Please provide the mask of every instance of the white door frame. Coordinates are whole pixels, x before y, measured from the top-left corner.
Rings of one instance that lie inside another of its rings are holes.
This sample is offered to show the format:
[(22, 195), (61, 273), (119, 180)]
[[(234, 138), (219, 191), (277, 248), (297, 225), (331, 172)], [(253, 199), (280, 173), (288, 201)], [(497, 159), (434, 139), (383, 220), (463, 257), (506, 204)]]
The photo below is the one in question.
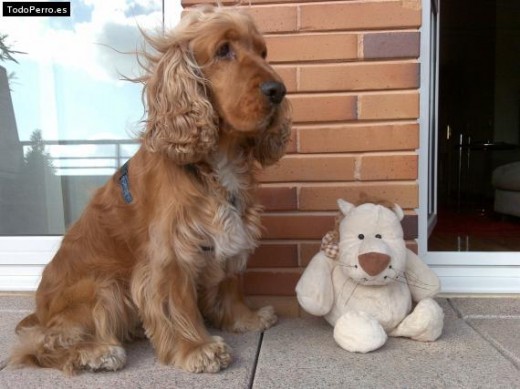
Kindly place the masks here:
[[(419, 253), (422, 259), (431, 266), (441, 279), (444, 293), (520, 293), (520, 252), (432, 252), (427, 250), (427, 243), (430, 227), (428, 217), (428, 191), (430, 183), (428, 178), (430, 150), (428, 131), (430, 115), (437, 115), (437, 112), (431, 112), (430, 97), (430, 68), (431, 17), (431, 0), (422, 0), (422, 16), (420, 61), (421, 65), (420, 112), (419, 187), (419, 209), (417, 209), (419, 221)], [(436, 213), (436, 199), (434, 199), (434, 205)], [(433, 70), (437, 71), (437, 65)]]

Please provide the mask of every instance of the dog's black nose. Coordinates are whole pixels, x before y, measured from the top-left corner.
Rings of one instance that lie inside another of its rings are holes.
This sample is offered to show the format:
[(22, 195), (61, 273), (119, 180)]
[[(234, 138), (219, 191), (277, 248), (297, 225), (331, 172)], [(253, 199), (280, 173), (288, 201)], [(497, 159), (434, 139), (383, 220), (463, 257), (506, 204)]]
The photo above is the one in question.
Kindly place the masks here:
[(278, 82), (274, 81), (268, 81), (261, 84), (260, 88), (263, 94), (274, 104), (280, 104), (284, 97), (286, 93), (286, 89), (283, 83)]

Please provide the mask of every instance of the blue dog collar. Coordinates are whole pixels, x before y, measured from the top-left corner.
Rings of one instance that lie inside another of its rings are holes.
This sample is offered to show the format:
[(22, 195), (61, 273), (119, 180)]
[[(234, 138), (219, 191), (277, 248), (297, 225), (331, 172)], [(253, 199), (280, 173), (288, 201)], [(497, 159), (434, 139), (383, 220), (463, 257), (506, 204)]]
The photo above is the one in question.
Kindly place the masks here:
[(120, 169), (120, 179), (119, 177), (120, 184), (122, 191), (123, 197), (126, 203), (129, 204), (133, 201), (133, 198), (130, 192), (129, 186), (128, 167), (128, 160)]

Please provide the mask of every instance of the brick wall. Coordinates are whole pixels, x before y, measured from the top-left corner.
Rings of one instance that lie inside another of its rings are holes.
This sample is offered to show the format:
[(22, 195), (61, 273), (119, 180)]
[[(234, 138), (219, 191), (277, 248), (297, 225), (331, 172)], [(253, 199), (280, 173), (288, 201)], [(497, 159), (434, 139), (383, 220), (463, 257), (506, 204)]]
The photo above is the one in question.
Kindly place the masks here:
[[(419, 29), (421, 22), (420, 0), (348, 0), (338, 1), (252, 0), (243, 5), (254, 17), (268, 44), (268, 59), (283, 78), (289, 91), (288, 97), (292, 103), (294, 123), (292, 140), (287, 155), (276, 165), (265, 170), (261, 176), (260, 197), (267, 211), (262, 220), (265, 230), (262, 244), (251, 259), (244, 281), (245, 290), (253, 304), (272, 303), (279, 313), (293, 316), (301, 313), (295, 298), (294, 288), (303, 269), (317, 251), (321, 237), (333, 227), (337, 197), (357, 202), (361, 192), (401, 204), (406, 213), (403, 225), (410, 247), (414, 248), (417, 235), (417, 216), (413, 210), (418, 207), (418, 161), (417, 150), (419, 146)], [(188, 7), (201, 1), (183, 0), (183, 6)], [(236, 5), (235, 1), (222, 1), (227, 7)]]

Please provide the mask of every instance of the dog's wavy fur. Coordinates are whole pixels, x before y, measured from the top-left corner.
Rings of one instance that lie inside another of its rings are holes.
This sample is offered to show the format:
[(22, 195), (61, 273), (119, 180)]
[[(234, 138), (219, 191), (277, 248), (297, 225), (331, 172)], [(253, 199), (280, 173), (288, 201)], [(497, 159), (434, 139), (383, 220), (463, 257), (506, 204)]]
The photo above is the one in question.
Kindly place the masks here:
[(237, 10), (203, 7), (189, 11), (177, 28), (160, 36), (146, 36), (154, 52), (145, 54), (142, 63), (146, 71), (141, 79), (147, 112), (140, 150), (128, 163), (128, 179), (132, 202), (125, 203), (120, 182), (121, 172), (116, 172), (106, 185), (98, 190), (80, 218), (67, 232), (55, 257), (45, 268), (36, 296), (36, 310), (17, 325), (20, 342), (11, 354), (11, 365), (32, 365), (57, 368), (69, 373), (82, 369), (116, 370), (124, 366), (126, 356), (122, 343), (144, 335), (150, 339), (160, 362), (194, 372), (217, 372), (231, 362), (230, 350), (221, 337), (208, 335), (204, 320), (219, 328), (232, 331), (264, 330), (277, 322), (272, 306), (253, 311), (245, 304), (240, 285), (240, 272), (245, 269), (247, 257), (254, 249), (260, 236), (259, 206), (255, 199), (255, 169), (275, 162), (282, 157), (290, 134), (290, 110), (286, 99), (272, 103), (260, 89), (261, 83), (282, 81), (265, 60), (265, 43), (249, 16)]

